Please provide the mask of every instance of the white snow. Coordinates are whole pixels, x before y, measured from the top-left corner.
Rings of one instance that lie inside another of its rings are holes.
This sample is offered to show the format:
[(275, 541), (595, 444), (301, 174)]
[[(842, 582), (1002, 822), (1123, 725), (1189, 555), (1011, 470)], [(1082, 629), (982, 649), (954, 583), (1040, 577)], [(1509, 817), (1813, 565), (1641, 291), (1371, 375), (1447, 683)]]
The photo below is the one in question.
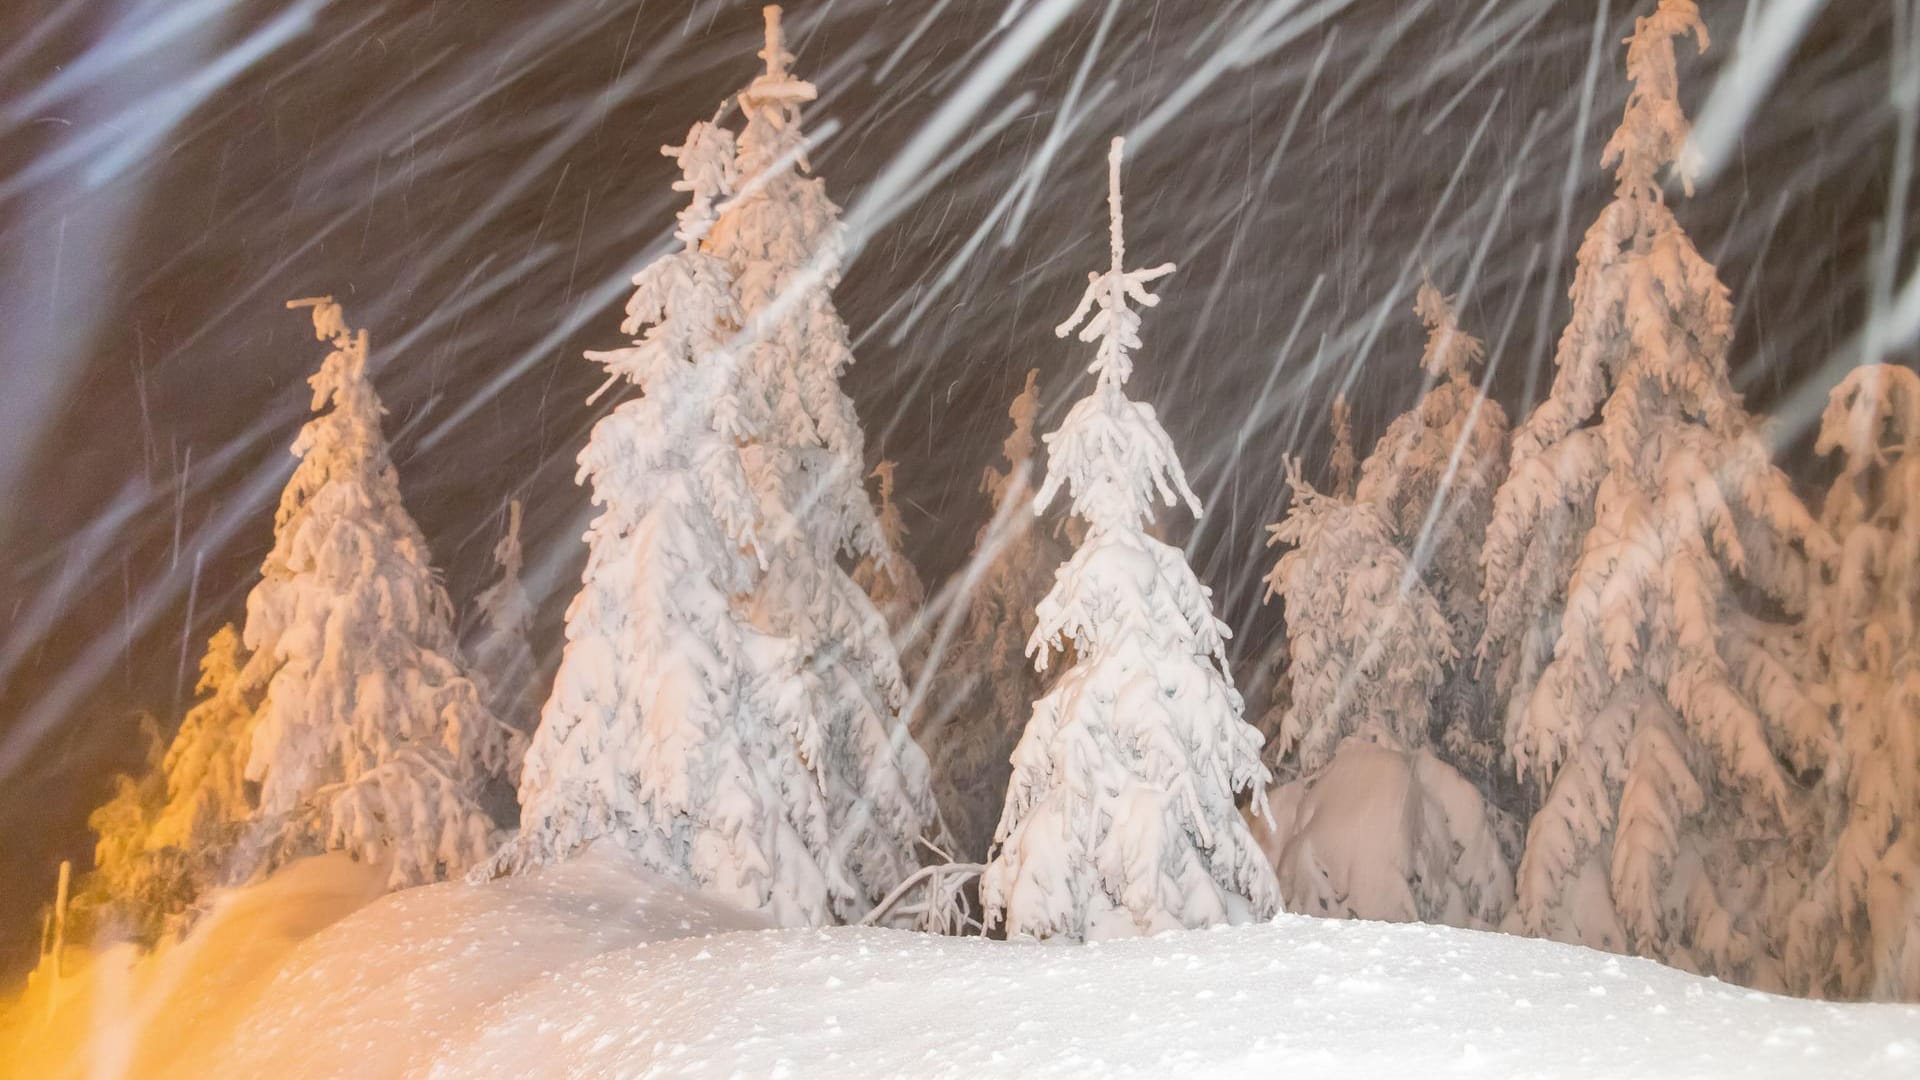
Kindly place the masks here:
[[(253, 985), (229, 1011), (174, 1000), (161, 1014), (132, 1075), (309, 1077), (780, 1076), (1329, 1076), (1715, 1077), (1909, 1077), (1920, 1064), (1920, 1007), (1818, 1003), (1748, 991), (1653, 964), (1556, 943), (1438, 927), (1282, 916), (1270, 922), (1076, 946), (1000, 942), (867, 928), (756, 930), (757, 918), (699, 898), (598, 847), (581, 858), (480, 886), (451, 882), (387, 895), (293, 948), (270, 986)], [(230, 935), (222, 950), (249, 941), (244, 931), (284, 918), (288, 872), (238, 895), (281, 903), (235, 903), (205, 925)], [(207, 948), (200, 970), (221, 970)], [(334, 855), (315, 869), (352, 866)]]

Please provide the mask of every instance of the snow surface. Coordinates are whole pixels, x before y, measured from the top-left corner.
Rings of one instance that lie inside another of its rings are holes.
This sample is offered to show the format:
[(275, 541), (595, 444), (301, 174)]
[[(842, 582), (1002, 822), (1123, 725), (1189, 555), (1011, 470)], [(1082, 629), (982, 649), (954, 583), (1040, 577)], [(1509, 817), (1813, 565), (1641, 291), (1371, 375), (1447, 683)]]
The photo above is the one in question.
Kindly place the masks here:
[[(315, 1077), (884, 1076), (1168, 1076), (1891, 1077), (1920, 1073), (1920, 1007), (1818, 1003), (1777, 997), (1570, 945), (1439, 927), (1280, 916), (1275, 922), (1074, 946), (959, 939), (880, 929), (759, 930), (760, 919), (695, 897), (608, 851), (479, 886), (455, 881), (384, 896), (292, 948), (270, 986), (244, 974), (229, 1006), (182, 995), (158, 1012), (145, 1046), (130, 1075)], [(289, 875), (345, 862), (334, 856), (301, 864), (236, 897), (207, 925), (229, 935), (223, 949), (285, 942)], [(201, 975), (230, 967), (211, 946), (200, 951)], [(248, 918), (281, 931), (254, 941)]]

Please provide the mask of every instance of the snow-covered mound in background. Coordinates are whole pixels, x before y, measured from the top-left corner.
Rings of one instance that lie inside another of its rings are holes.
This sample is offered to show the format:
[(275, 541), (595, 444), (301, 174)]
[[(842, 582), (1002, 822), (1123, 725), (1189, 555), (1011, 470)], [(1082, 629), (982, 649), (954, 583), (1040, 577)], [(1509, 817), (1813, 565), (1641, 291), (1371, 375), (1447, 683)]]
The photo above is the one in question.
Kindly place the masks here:
[(176, 1000), (151, 1009), (128, 1075), (299, 1077), (794, 1076), (1427, 1076), (1912, 1076), (1920, 1072), (1920, 1007), (1812, 1003), (1755, 993), (1640, 961), (1547, 942), (1434, 927), (1283, 917), (1272, 923), (1081, 946), (1015, 944), (872, 929), (764, 931), (755, 918), (688, 895), (608, 854), (477, 887), (458, 883), (417, 888), (375, 901), (291, 949), (275, 976), (224, 1005)]

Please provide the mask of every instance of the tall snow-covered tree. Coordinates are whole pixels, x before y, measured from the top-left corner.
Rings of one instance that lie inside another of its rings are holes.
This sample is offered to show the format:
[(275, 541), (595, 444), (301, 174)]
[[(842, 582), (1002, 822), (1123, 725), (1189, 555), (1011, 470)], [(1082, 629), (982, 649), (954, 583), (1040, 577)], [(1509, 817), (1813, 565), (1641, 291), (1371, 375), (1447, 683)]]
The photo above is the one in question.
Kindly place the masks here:
[(1455, 656), (1437, 696), (1434, 714), (1436, 736), (1447, 757), (1487, 789), (1504, 770), (1498, 721), (1469, 660), (1485, 628), (1480, 549), (1491, 516), (1493, 494), (1506, 473), (1508, 422), (1502, 406), (1486, 398), (1470, 375), (1483, 353), (1483, 344), (1460, 328), (1451, 301), (1429, 282), (1423, 282), (1413, 307), (1429, 331), (1420, 364), (1435, 384), (1414, 407), (1392, 422), (1362, 466), (1355, 497), (1380, 509), (1400, 549), (1408, 554), (1448, 624)]
[(1826, 712), (1810, 695), (1788, 617), (1805, 609), (1809, 553), (1823, 557), (1822, 532), (1771, 464), (1761, 430), (1729, 384), (1726, 357), (1733, 327), (1728, 291), (1686, 236), (1665, 200), (1658, 174), (1683, 154), (1689, 126), (1678, 102), (1674, 38), (1707, 33), (1691, 0), (1662, 0), (1654, 14), (1640, 18), (1626, 50), (1630, 90), (1623, 122), (1606, 146), (1603, 164), (1615, 169), (1615, 197), (1585, 235), (1570, 292), (1573, 315), (1559, 342), (1551, 393), (1515, 433), (1508, 479), (1498, 489), (1484, 553), (1489, 624), (1482, 648), (1505, 704), (1507, 739), (1521, 777), (1536, 782), (1543, 801), (1531, 824), (1518, 876), (1516, 922), (1525, 931), (1643, 955), (1759, 985), (1780, 984), (1774, 928), (1798, 891), (1807, 798), (1797, 777), (1824, 762), (1830, 740)]
[(1270, 812), (1251, 823), (1278, 876), (1282, 899), (1289, 910), (1321, 915), (1482, 927), (1495, 925), (1512, 901), (1512, 875), (1505, 853), (1514, 829), (1469, 780), (1431, 750), (1430, 715), (1455, 653), (1440, 607), (1400, 547), (1381, 503), (1322, 495), (1302, 478), (1298, 460), (1286, 462), (1294, 502), (1285, 520), (1271, 528), (1271, 543), (1291, 545), (1268, 576), (1268, 595), (1285, 599), (1290, 693), (1270, 754), (1284, 779), (1255, 802)]
[(743, 448), (747, 472), (759, 500), (758, 530), (767, 560), (750, 589), (755, 628), (795, 643), (766, 674), (790, 724), (789, 732), (827, 799), (831, 833), (855, 888), (853, 896), (835, 895), (836, 915), (854, 918), (919, 867), (918, 844), (936, 820), (925, 758), (898, 715), (905, 696), (900, 662), (885, 620), (839, 560), (888, 557), (887, 545), (862, 483), (864, 437), (852, 404), (837, 381), (854, 357), (830, 293), (841, 275), (842, 225), (820, 178), (810, 176), (798, 109), (817, 95), (814, 86), (789, 74), (777, 7), (767, 7), (766, 70), (737, 97), (744, 122), (738, 142), (739, 193), (723, 207), (704, 246), (730, 268), (743, 319), (743, 405), (762, 418)]
[(963, 579), (972, 582), (961, 602), (969, 605), (954, 650), (941, 660), (940, 694), (925, 705), (920, 734), (933, 768), (935, 795), (958, 850), (955, 856), (984, 861), (991, 844), (1011, 772), (1010, 757), (1034, 703), (1046, 685), (1027, 657), (1026, 645), (1037, 623), (1036, 607), (1068, 553), (1045, 522), (1030, 511), (1035, 489), (1031, 475), (1039, 397), (1036, 369), (1029, 369), (1023, 389), (1007, 410), (1014, 427), (1002, 445), (1006, 468), (986, 467), (981, 486), (991, 505), (990, 521), (979, 530)]
[(1028, 648), (1043, 672), (1050, 652), (1071, 643), (1077, 660), (1036, 704), (1013, 755), (1013, 771), (995, 841), (1000, 845), (980, 884), (988, 924), (1001, 923), (1011, 937), (1098, 939), (1267, 917), (1279, 902), (1273, 873), (1235, 808), (1236, 793), (1267, 782), (1258, 733), (1241, 719), (1242, 703), (1225, 664), (1226, 627), (1212, 613), (1209, 594), (1178, 549), (1146, 534), (1155, 498), (1201, 512), (1168, 436), (1150, 406), (1127, 399), (1124, 390), (1140, 340), (1140, 316), (1130, 305), (1155, 306), (1148, 284), (1172, 272), (1172, 264), (1132, 271), (1124, 269), (1120, 185), (1121, 139), (1110, 150), (1110, 269), (1093, 275), (1078, 307), (1056, 332), (1097, 343), (1094, 389), (1047, 439), (1049, 468), (1035, 504), (1038, 511), (1067, 487), (1073, 513), (1088, 524), (1087, 536), (1040, 604)]
[(488, 704), (495, 716), (517, 730), (530, 733), (538, 719), (539, 707), (536, 662), (527, 636), (533, 622), (533, 607), (520, 580), (524, 559), (520, 538), (522, 503), (516, 498), (508, 503), (506, 526), (493, 551), (498, 577), (474, 600), (480, 615), (479, 633), (472, 649), (474, 667), (484, 680)]
[(827, 802), (806, 748), (788, 736), (805, 701), (763, 675), (784, 662), (791, 644), (756, 631), (739, 606), (765, 556), (755, 499), (739, 446), (756, 435), (756, 414), (742, 402), (744, 372), (733, 349), (742, 316), (727, 263), (701, 245), (735, 182), (733, 136), (714, 124), (696, 123), (681, 146), (664, 148), (683, 172), (675, 188), (692, 196), (680, 216), (680, 248), (637, 273), (622, 332), (636, 336), (632, 346), (586, 355), (643, 392), (597, 423), (579, 462), (601, 511), (586, 534), (590, 552), (581, 590), (567, 610), (566, 649), (522, 775), (522, 831), (496, 862), (496, 870), (515, 870), (569, 856), (597, 840), (618, 844), (650, 868), (740, 905), (766, 910), (782, 925), (820, 925), (856, 894), (833, 838)]
[(434, 880), (459, 872), (488, 854), (493, 825), (475, 801), (484, 781), (507, 770), (516, 736), (493, 716), (459, 662), (448, 596), (431, 566), (425, 538), (405, 509), (380, 425), (383, 411), (367, 373), (367, 335), (347, 328), (339, 305), (326, 298), (289, 305), (311, 307), (316, 337), (332, 349), (311, 381), (315, 412), (292, 446), (299, 460), (275, 517), (275, 541), (248, 601), (243, 643), (251, 653), (243, 679), (264, 694), (253, 724), (246, 776), (258, 785), (269, 867), (304, 853), (340, 849), (369, 862), (385, 862), (393, 888)]
[(1841, 456), (1841, 466), (1822, 507), (1822, 522), (1838, 544), (1838, 557), (1816, 585), (1808, 623), (1840, 719), (1836, 753), (1823, 774), (1827, 824), (1821, 863), (1806, 899), (1795, 912), (1787, 957), (1796, 988), (1826, 996), (1920, 1000), (1920, 376), (1909, 368), (1871, 364), (1854, 370), (1832, 391), (1819, 434), (1818, 451)]

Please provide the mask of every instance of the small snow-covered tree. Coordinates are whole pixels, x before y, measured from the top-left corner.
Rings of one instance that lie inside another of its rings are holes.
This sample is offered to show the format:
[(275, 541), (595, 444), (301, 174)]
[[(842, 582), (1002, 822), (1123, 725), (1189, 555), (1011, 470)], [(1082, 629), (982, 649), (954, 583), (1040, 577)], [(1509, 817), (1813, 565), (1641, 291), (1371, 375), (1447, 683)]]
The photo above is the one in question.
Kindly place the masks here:
[(492, 716), (459, 661), (447, 595), (431, 566), (424, 536), (402, 505), (397, 477), (379, 426), (383, 410), (367, 374), (367, 336), (346, 327), (339, 305), (327, 298), (290, 304), (311, 307), (316, 337), (332, 347), (312, 382), (315, 412), (292, 446), (299, 461), (275, 515), (275, 541), (247, 603), (244, 643), (251, 653), (243, 679), (262, 688), (245, 774), (258, 785), (268, 868), (303, 853), (334, 849), (387, 865), (389, 886), (400, 887), (456, 874), (488, 853), (493, 826), (475, 800), (486, 779), (506, 771), (517, 736)]
[(1802, 884), (1798, 853), (1807, 816), (1799, 776), (1826, 760), (1827, 714), (1808, 693), (1789, 617), (1805, 608), (1808, 553), (1820, 554), (1823, 534), (1771, 464), (1762, 432), (1729, 384), (1726, 360), (1733, 317), (1727, 290), (1675, 221), (1657, 174), (1682, 155), (1689, 127), (1678, 103), (1674, 38), (1707, 34), (1692, 0), (1662, 0), (1654, 14), (1639, 19), (1626, 51), (1631, 88), (1623, 120), (1602, 160), (1616, 172), (1615, 198), (1585, 235), (1571, 291), (1572, 317), (1559, 342), (1551, 393), (1514, 434), (1510, 473), (1496, 495), (1484, 553), (1489, 624), (1482, 648), (1505, 706), (1507, 739), (1521, 776), (1535, 781), (1544, 801), (1532, 821), (1517, 881), (1516, 925), (1524, 931), (1626, 951), (1768, 987), (1781, 982), (1771, 929)]
[(1454, 652), (1447, 624), (1431, 594), (1398, 547), (1380, 507), (1321, 494), (1302, 478), (1299, 461), (1290, 458), (1285, 467), (1294, 502), (1285, 520), (1269, 527), (1270, 543), (1291, 545), (1267, 577), (1267, 599), (1279, 594), (1286, 604), (1290, 694), (1272, 756), (1291, 775), (1322, 769), (1342, 740), (1353, 735), (1406, 750), (1427, 744), (1432, 704)]
[(972, 555), (961, 577), (973, 583), (960, 601), (968, 606), (955, 649), (942, 660), (938, 699), (928, 703), (919, 733), (933, 768), (935, 796), (958, 849), (956, 856), (982, 861), (988, 854), (1011, 772), (1010, 757), (1034, 702), (1046, 685), (1027, 657), (1026, 645), (1037, 623), (1036, 606), (1050, 589), (1055, 571), (1068, 553), (1031, 507), (1035, 490), (1031, 475), (1039, 397), (1036, 369), (1029, 369), (1024, 387), (1008, 409), (1014, 427), (1002, 445), (1007, 468), (986, 467), (981, 486), (992, 507), (989, 522), (977, 532)]
[(756, 524), (767, 562), (752, 584), (750, 610), (756, 629), (794, 643), (764, 675), (789, 722), (789, 732), (827, 799), (831, 836), (856, 889), (834, 898), (838, 917), (855, 918), (918, 868), (918, 844), (935, 819), (926, 761), (898, 714), (905, 697), (900, 661), (885, 620), (839, 560), (890, 556), (862, 481), (865, 435), (838, 378), (853, 360), (847, 332), (830, 296), (841, 275), (842, 225), (820, 179), (810, 175), (798, 108), (817, 95), (814, 86), (789, 74), (777, 7), (767, 7), (766, 70), (737, 97), (744, 123), (738, 142), (739, 193), (722, 208), (704, 247), (730, 267), (743, 322), (742, 405), (759, 419), (743, 450), (746, 470), (760, 503)]
[(823, 925), (854, 893), (833, 840), (827, 802), (807, 752), (787, 735), (802, 700), (761, 673), (784, 663), (790, 644), (757, 632), (738, 609), (763, 556), (755, 499), (738, 445), (755, 434), (753, 413), (741, 403), (741, 368), (731, 350), (741, 316), (727, 263), (700, 246), (734, 181), (732, 136), (714, 124), (696, 123), (681, 146), (664, 148), (684, 174), (674, 187), (692, 195), (677, 232), (684, 246), (637, 273), (622, 332), (637, 336), (631, 347), (586, 355), (643, 391), (597, 423), (579, 462), (601, 511), (588, 530), (589, 557), (580, 591), (567, 609), (566, 650), (523, 771), (521, 832), (495, 862), (495, 871), (513, 871), (566, 857), (603, 838), (628, 850), (649, 868), (746, 907), (765, 909), (782, 925)]
[(1822, 522), (1838, 544), (1838, 558), (1815, 587), (1808, 624), (1840, 718), (1836, 753), (1822, 775), (1828, 826), (1821, 846), (1822, 862), (1807, 897), (1794, 914), (1787, 956), (1796, 987), (1825, 996), (1920, 1000), (1920, 375), (1905, 367), (1871, 364), (1852, 371), (1830, 394), (1816, 449), (1841, 455), (1842, 464), (1823, 504)]
[(893, 497), (895, 462), (883, 459), (870, 474), (879, 481), (879, 507), (877, 521), (884, 547), (882, 554), (866, 554), (852, 571), (852, 577), (881, 613), (901, 650), (916, 649), (918, 644), (905, 640), (925, 601), (925, 588), (915, 569), (904, 553), (906, 527)]
[(1242, 703), (1225, 665), (1226, 627), (1212, 614), (1209, 590), (1199, 582), (1179, 549), (1146, 535), (1155, 497), (1200, 512), (1171, 443), (1151, 407), (1125, 397), (1141, 320), (1130, 304), (1156, 305), (1146, 285), (1173, 271), (1172, 265), (1125, 270), (1119, 181), (1122, 141), (1115, 138), (1110, 153), (1111, 266), (1094, 275), (1076, 310), (1056, 331), (1099, 343), (1092, 365), (1096, 387), (1046, 439), (1050, 467), (1035, 504), (1042, 510), (1063, 487), (1070, 490), (1072, 512), (1088, 524), (1088, 535), (1043, 600), (1028, 648), (1043, 672), (1050, 652), (1071, 642), (1077, 660), (1036, 704), (1013, 756), (1013, 773), (995, 839), (999, 846), (981, 881), (987, 924), (1002, 923), (1011, 937), (1109, 938), (1267, 917), (1278, 905), (1274, 875), (1234, 807), (1236, 793), (1266, 783), (1258, 733), (1241, 719)]
[(1271, 543), (1291, 545), (1268, 576), (1268, 598), (1280, 594), (1286, 605), (1290, 694), (1271, 753), (1283, 779), (1255, 803), (1271, 812), (1251, 823), (1279, 878), (1287, 909), (1310, 914), (1481, 927), (1495, 925), (1512, 900), (1512, 875), (1504, 852), (1514, 829), (1469, 780), (1430, 749), (1430, 714), (1455, 652), (1441, 609), (1402, 551), (1380, 503), (1323, 496), (1302, 478), (1298, 460), (1287, 461), (1293, 505), (1284, 521), (1271, 527)]
[(524, 558), (520, 538), (522, 503), (516, 498), (508, 502), (507, 525), (493, 551), (499, 575), (475, 600), (481, 619), (480, 633), (472, 651), (474, 668), (484, 679), (488, 703), (495, 716), (517, 730), (530, 733), (538, 719), (537, 665), (527, 636), (533, 620), (533, 607), (520, 580)]
[(1480, 563), (1481, 544), (1491, 517), (1493, 493), (1506, 473), (1508, 421), (1499, 403), (1488, 400), (1470, 374), (1484, 352), (1483, 343), (1460, 329), (1451, 301), (1429, 282), (1422, 282), (1413, 308), (1429, 330), (1421, 365), (1435, 384), (1413, 408), (1392, 422), (1362, 466), (1355, 499), (1378, 507), (1402, 551), (1407, 553), (1447, 621), (1456, 655), (1436, 696), (1434, 734), (1445, 755), (1484, 788), (1493, 788), (1504, 758), (1498, 720), (1468, 660), (1485, 630)]

